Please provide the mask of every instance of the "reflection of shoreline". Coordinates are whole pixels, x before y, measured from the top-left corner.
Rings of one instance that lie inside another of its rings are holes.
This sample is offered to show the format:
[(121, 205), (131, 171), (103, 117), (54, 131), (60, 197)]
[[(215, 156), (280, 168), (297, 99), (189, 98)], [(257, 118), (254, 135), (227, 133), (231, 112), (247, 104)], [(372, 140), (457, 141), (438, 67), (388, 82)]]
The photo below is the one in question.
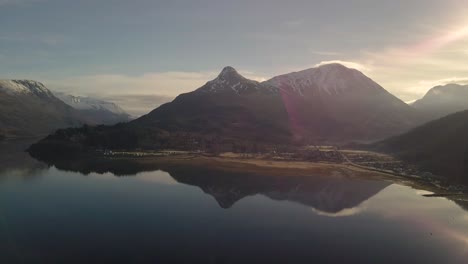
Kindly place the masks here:
[[(58, 170), (77, 172), (86, 175), (93, 173), (111, 173), (117, 176), (133, 176), (139, 173), (160, 170), (168, 172), (173, 176), (184, 170), (197, 171), (198, 177), (209, 171), (216, 171), (218, 175), (230, 175), (235, 178), (241, 175), (262, 175), (271, 179), (273, 177), (286, 178), (302, 176), (308, 178), (326, 177), (332, 179), (338, 177), (345, 177), (349, 179), (384, 181), (388, 183), (396, 183), (418, 189), (436, 193), (445, 191), (424, 182), (402, 178), (390, 174), (371, 171), (346, 164), (334, 163), (324, 163), (277, 161), (254, 159), (241, 159), (221, 157), (210, 157), (199, 155), (177, 155), (162, 157), (145, 157), (133, 158), (123, 157), (113, 158), (100, 156), (74, 159), (67, 158), (56, 160), (41, 160), (51, 166), (55, 166)], [(227, 197), (220, 205), (225, 208), (239, 200), (234, 197)], [(452, 196), (450, 199), (466, 209), (466, 202)], [(274, 195), (266, 195), (275, 200)], [(251, 179), (245, 179), (248, 183)], [(249, 195), (258, 194), (254, 192)], [(208, 193), (211, 191), (203, 190)]]
[[(136, 158), (126, 157), (113, 157), (93, 156), (81, 158), (66, 158), (62, 159), (35, 157), (51, 166), (55, 166), (60, 169), (80, 172), (86, 174), (93, 172), (103, 173), (110, 172), (118, 176), (128, 176), (143, 171), (149, 171), (170, 166), (185, 165), (197, 167), (209, 167), (221, 169), (225, 171), (229, 171), (243, 173), (259, 173), (271, 175), (301, 175), (305, 176), (314, 175), (325, 175), (344, 174), (349, 176), (364, 177), (382, 179), (386, 179), (391, 175), (358, 168), (344, 163), (292, 161), (269, 160), (253, 158), (245, 159), (240, 158), (218, 157), (213, 157), (202, 155), (175, 155), (173, 156), (151, 157), (140, 157)], [(128, 164), (134, 165), (129, 168), (123, 165)]]
[(257, 158), (212, 157), (203, 155), (194, 154), (194, 155), (183, 154), (179, 155), (156, 157), (119, 157), (87, 156), (80, 158), (66, 158), (60, 159), (48, 157), (44, 158), (40, 157), (35, 157), (52, 166), (52, 165), (62, 170), (78, 172), (88, 174), (92, 172), (103, 173), (110, 172), (117, 176), (128, 176), (144, 171), (151, 171), (161, 169), (172, 166), (186, 166), (215, 168), (225, 171), (244, 173), (285, 176), (290, 175), (300, 175), (304, 176), (317, 175), (346, 175), (350, 177), (356, 177), (368, 179), (379, 179), (391, 181), (400, 184), (437, 193), (445, 190), (426, 181), (412, 178), (403, 177), (386, 172), (371, 170), (362, 167), (358, 167), (348, 163), (315, 162), (270, 160)]

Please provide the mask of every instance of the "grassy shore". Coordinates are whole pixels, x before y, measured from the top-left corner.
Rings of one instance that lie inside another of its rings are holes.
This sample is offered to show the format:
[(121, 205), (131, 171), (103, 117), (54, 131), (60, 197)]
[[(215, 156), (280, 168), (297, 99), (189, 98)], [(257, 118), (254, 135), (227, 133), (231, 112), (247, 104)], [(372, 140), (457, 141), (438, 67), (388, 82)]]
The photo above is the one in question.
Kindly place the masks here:
[(297, 161), (271, 160), (260, 157), (252, 157), (244, 158), (239, 155), (225, 154), (215, 157), (203, 155), (182, 155), (177, 155), (161, 157), (150, 157), (152, 156), (130, 158), (124, 157), (118, 157), (112, 159), (131, 159), (136, 162), (142, 164), (148, 164), (155, 163), (169, 165), (185, 165), (201, 167), (206, 167), (226, 171), (267, 175), (284, 176), (303, 176), (326, 175), (332, 177), (347, 177), (386, 180), (394, 180), (407, 181), (401, 177), (387, 173), (369, 170), (364, 168), (360, 168), (348, 163), (315, 162)]

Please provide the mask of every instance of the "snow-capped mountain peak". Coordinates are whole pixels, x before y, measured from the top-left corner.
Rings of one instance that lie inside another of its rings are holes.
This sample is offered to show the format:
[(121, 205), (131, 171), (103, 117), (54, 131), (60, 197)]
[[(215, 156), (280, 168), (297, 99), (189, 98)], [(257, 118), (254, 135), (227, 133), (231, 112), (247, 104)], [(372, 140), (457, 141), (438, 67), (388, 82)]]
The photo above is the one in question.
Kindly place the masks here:
[(5, 92), (11, 95), (35, 95), (41, 97), (53, 97), (52, 92), (45, 87), (42, 83), (36, 81), (30, 80), (0, 80), (0, 90)]
[(349, 68), (337, 63), (327, 64), (312, 68), (275, 77), (265, 82), (282, 90), (292, 91), (302, 96), (306, 94), (311, 94), (315, 95), (319, 94), (325, 96), (334, 96), (343, 94), (349, 92), (361, 90), (372, 91), (383, 91), (383, 88), (373, 81), (357, 70)]
[(235, 77), (239, 77), (240, 75), (235, 68), (234, 68), (230, 66), (225, 66), (227, 67), (224, 67), (218, 76), (218, 78), (223, 78), (225, 79)]
[(234, 93), (239, 95), (241, 94), (255, 92), (259, 90), (261, 86), (259, 82), (247, 79), (238, 73), (233, 67), (226, 66), (215, 79), (206, 83), (203, 87), (200, 88), (200, 91), (207, 92), (215, 93), (228, 92)]

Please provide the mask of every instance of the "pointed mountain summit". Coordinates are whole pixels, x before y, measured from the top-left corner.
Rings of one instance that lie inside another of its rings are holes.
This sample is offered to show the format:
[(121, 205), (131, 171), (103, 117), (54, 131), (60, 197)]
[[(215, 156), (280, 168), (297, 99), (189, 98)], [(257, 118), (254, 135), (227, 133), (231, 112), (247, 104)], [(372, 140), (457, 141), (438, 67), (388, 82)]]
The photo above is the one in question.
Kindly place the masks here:
[(280, 142), (287, 140), (290, 136), (287, 119), (288, 117), (279, 92), (274, 92), (274, 88), (246, 78), (242, 76), (232, 67), (225, 67), (218, 76), (195, 91), (179, 95), (171, 102), (161, 106), (148, 114), (130, 123), (145, 127), (151, 126), (174, 132), (194, 133), (199, 136), (210, 137), (215, 135), (232, 139), (259, 140)]
[(220, 79), (240, 78), (243, 78), (237, 71), (236, 69), (231, 66), (225, 66), (220, 73), (217, 78)]
[(244, 94), (255, 93), (259, 92), (262, 86), (259, 82), (247, 79), (241, 75), (231, 66), (226, 66), (214, 80), (208, 82), (202, 87), (197, 89), (204, 92), (217, 93), (234, 93), (238, 95)]

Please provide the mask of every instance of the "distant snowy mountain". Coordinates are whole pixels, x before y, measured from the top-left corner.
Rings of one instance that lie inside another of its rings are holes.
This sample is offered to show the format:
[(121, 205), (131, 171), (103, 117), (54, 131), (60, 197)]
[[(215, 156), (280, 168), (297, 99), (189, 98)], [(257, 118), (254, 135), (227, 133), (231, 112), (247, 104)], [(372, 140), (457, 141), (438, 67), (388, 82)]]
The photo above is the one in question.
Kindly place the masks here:
[(78, 110), (83, 113), (84, 118), (90, 123), (95, 124), (105, 124), (109, 125), (121, 122), (128, 122), (130, 119), (130, 115), (127, 113), (120, 107), (117, 104), (94, 98), (86, 97), (75, 96), (59, 92), (54, 92), (54, 95), (68, 105)]
[(83, 120), (78, 112), (54, 96), (52, 92), (45, 87), (42, 83), (36, 81), (26, 80), (0, 80), (0, 134), (16, 137), (33, 136), (38, 136), (45, 135), (52, 132), (57, 129), (62, 128), (76, 126), (83, 124)]
[(468, 110), (468, 85), (450, 84), (442, 86), (437, 86), (429, 90), (424, 97), (416, 101), (411, 105), (426, 115), (428, 119), (436, 119), (459, 111)]
[(55, 96), (74, 108), (81, 110), (103, 110), (111, 112), (117, 114), (126, 114), (126, 112), (116, 104), (111, 102), (106, 101), (88, 97), (74, 96), (59, 92), (54, 92)]

